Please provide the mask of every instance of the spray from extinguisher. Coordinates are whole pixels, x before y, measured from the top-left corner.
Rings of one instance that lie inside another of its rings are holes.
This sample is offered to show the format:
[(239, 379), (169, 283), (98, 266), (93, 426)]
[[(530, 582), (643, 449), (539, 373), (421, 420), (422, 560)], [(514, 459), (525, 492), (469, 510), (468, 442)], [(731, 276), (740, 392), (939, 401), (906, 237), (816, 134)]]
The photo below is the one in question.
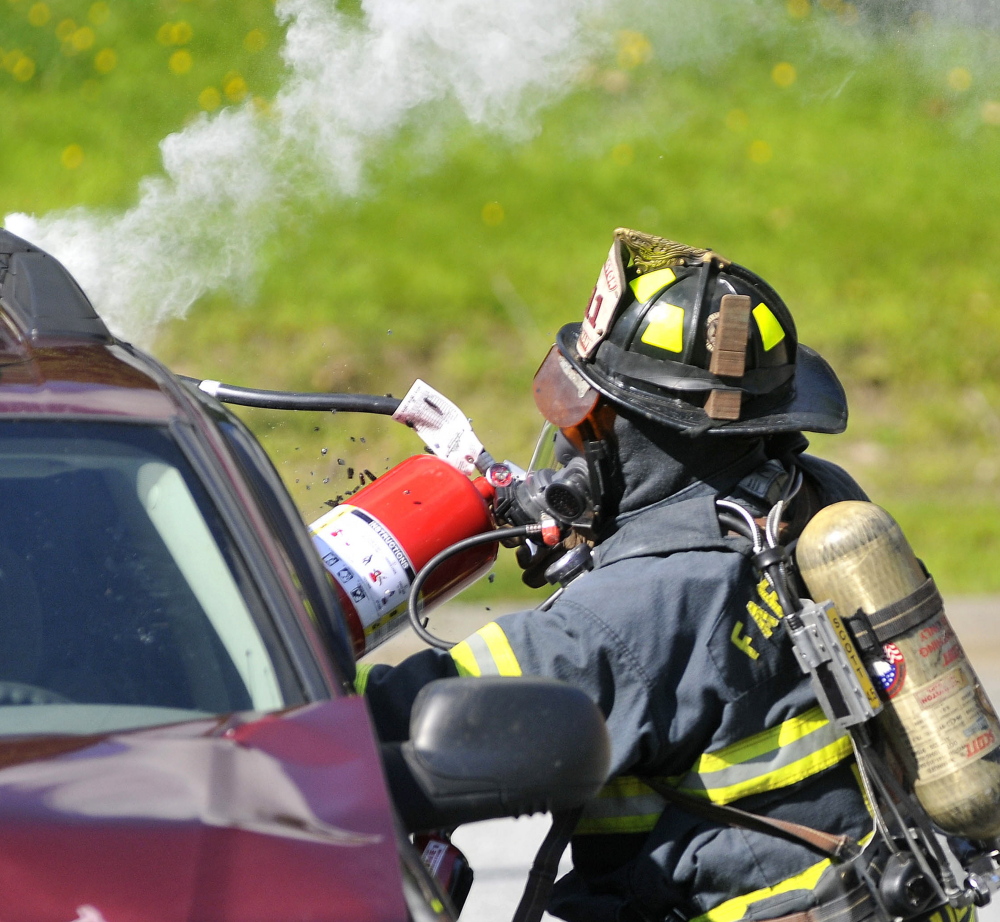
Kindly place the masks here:
[(1000, 836), (1000, 721), (945, 614), (941, 598), (891, 515), (872, 503), (844, 502), (825, 507), (809, 522), (798, 540), (795, 557), (803, 580), (815, 599), (831, 599), (845, 617), (857, 612), (865, 633), (872, 633), (876, 655), (870, 660), (888, 701), (875, 721), (923, 809), (939, 827), (950, 834), (985, 840)]

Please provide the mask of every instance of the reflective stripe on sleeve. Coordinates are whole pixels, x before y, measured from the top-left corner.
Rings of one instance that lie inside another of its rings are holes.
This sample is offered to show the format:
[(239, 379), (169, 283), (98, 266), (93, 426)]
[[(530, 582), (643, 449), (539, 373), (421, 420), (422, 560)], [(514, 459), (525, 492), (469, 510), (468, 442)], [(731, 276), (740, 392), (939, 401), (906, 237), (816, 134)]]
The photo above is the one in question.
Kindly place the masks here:
[[(822, 771), (853, 755), (850, 740), (829, 724), (818, 706), (777, 726), (700, 757), (687, 775), (658, 779), (686, 794), (703, 798), (718, 804), (727, 804), (745, 797), (787, 787)], [(627, 832), (647, 832), (653, 828), (666, 802), (637, 777), (623, 776), (612, 780), (586, 808), (576, 833), (591, 834)]]
[(715, 752), (702, 755), (687, 775), (670, 781), (682, 792), (707, 799), (716, 804), (727, 804), (745, 797), (786, 787), (829, 768), (853, 754), (850, 739), (828, 722), (818, 706), (773, 728), (754, 735)]
[(449, 651), (461, 676), (521, 676), (522, 672), (518, 661), (504, 632), (496, 622), (491, 622), (454, 647)]
[(374, 668), (375, 663), (358, 663), (356, 666), (356, 674), (354, 682), (355, 689), (359, 695), (364, 695), (371, 670)]
[(583, 814), (575, 830), (577, 835), (646, 832), (653, 829), (667, 802), (638, 778), (633, 776), (620, 776), (609, 781), (596, 796), (585, 805)]

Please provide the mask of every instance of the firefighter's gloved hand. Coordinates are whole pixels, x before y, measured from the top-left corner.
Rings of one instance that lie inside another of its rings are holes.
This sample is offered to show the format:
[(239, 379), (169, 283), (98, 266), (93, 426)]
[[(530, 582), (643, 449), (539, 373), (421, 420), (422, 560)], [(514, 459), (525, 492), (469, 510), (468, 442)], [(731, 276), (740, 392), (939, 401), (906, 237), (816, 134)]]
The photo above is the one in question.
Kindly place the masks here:
[(562, 543), (551, 547), (533, 542), (526, 542), (516, 549), (516, 558), (518, 565), (523, 569), (522, 580), (528, 587), (536, 589), (544, 587), (549, 583), (544, 574), (549, 566), (565, 553), (566, 549)]

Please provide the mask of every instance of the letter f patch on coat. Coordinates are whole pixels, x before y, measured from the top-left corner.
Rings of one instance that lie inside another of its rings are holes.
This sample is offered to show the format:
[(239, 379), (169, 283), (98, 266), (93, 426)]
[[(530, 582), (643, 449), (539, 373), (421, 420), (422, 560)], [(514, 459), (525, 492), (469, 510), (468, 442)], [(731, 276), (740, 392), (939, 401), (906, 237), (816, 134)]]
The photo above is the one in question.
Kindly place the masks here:
[[(769, 639), (782, 618), (783, 614), (777, 595), (767, 578), (762, 578), (756, 587), (759, 600), (751, 599), (745, 607), (750, 617), (765, 639)], [(758, 659), (759, 653), (753, 646), (753, 640), (749, 635), (744, 633), (744, 622), (738, 621), (730, 637), (733, 644), (752, 659)]]

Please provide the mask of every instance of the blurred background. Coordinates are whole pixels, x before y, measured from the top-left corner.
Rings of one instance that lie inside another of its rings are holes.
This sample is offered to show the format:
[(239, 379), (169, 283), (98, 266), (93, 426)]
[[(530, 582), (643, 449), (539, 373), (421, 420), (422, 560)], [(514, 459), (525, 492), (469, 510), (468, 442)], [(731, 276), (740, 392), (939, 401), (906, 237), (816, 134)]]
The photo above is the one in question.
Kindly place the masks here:
[[(498, 9), (466, 1), (269, 0), (0, 0), (0, 212), (6, 227), (54, 253), (74, 272), (115, 331), (149, 349), (177, 372), (246, 386), (401, 394), (420, 376), (462, 406), (491, 453), (526, 465), (540, 422), (529, 394), (531, 377), (559, 325), (580, 318), (617, 225), (629, 226), (716, 250), (764, 275), (791, 306), (802, 340), (827, 356), (845, 382), (852, 410), (846, 435), (812, 439), (815, 452), (843, 463), (897, 519), (947, 595), (992, 593), (1000, 587), (1000, 14), (989, 0), (711, 0), (507, 2)], [(241, 412), (265, 444), (308, 521), (422, 445), (403, 427), (369, 417)], [(470, 598), (513, 597), (523, 590), (508, 560)]]

